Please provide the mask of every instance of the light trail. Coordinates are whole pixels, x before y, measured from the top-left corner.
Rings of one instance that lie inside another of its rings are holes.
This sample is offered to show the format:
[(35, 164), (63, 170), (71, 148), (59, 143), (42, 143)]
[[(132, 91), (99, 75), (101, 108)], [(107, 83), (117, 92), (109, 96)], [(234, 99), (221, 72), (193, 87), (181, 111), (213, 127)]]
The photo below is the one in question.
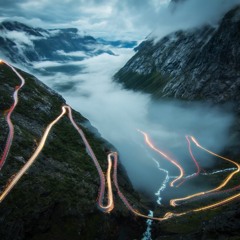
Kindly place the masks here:
[(100, 165), (94, 153), (83, 132), (75, 122), (73, 119), (72, 114), (71, 108), (68, 106), (65, 107), (68, 109), (68, 115), (71, 122), (75, 129), (77, 130), (81, 137), (97, 169), (100, 179), (100, 186), (98, 202), (100, 209), (105, 212), (109, 212), (114, 208), (112, 191), (111, 180), (111, 176), (110, 176), (112, 164), (111, 159), (111, 154), (108, 155), (108, 168), (107, 173), (108, 193), (108, 202), (107, 206), (104, 206), (103, 203), (105, 188), (105, 177), (102, 170)]
[(117, 179), (117, 164), (118, 156), (117, 152), (111, 152), (108, 156), (107, 185), (108, 183), (108, 203), (105, 207), (103, 204), (103, 200), (105, 185), (105, 180), (104, 175), (94, 153), (81, 129), (78, 127), (72, 117), (71, 108), (68, 106), (62, 106), (62, 113), (54, 120), (48, 125), (39, 144), (39, 145), (32, 156), (25, 164), (16, 175), (13, 176), (10, 182), (3, 191), (0, 196), (0, 203), (1, 203), (24, 174), (30, 167), (34, 162), (44, 146), (50, 131), (53, 126), (68, 112), (68, 115), (75, 128), (77, 129), (90, 153), (91, 157), (94, 159), (95, 167), (96, 165), (99, 173), (100, 171), (100, 176), (103, 176), (103, 182), (101, 182), (99, 195), (100, 195), (98, 202), (100, 208), (103, 212), (108, 213), (112, 210), (114, 206), (113, 202), (113, 198), (111, 182), (111, 175), (112, 161), (114, 161), (114, 165), (113, 180), (115, 186), (117, 190), (118, 195), (125, 205), (134, 215), (147, 219), (161, 221), (180, 216), (193, 212), (201, 211), (219, 206), (231, 201), (232, 201), (240, 196), (240, 194), (235, 195), (229, 198), (223, 200), (214, 204), (184, 212), (180, 213), (168, 212), (162, 217), (154, 217), (150, 215), (149, 216), (141, 213), (137, 210), (133, 208), (124, 195), (120, 190)]
[[(237, 169), (236, 168), (232, 168), (228, 169), (215, 171), (210, 174), (213, 174), (221, 172), (225, 172), (231, 170), (235, 170), (233, 173), (229, 174), (227, 178), (223, 181), (221, 185), (214, 189), (204, 192), (195, 194), (199, 196), (202, 195), (207, 196), (215, 194), (217, 190), (217, 193), (224, 193), (240, 189), (240, 185), (237, 186), (230, 189), (219, 191), (218, 191), (220, 189), (224, 187), (231, 179), (235, 174), (239, 172), (240, 168), (240, 165), (230, 159), (223, 157), (208, 150), (200, 145), (194, 137), (190, 136), (191, 140), (196, 144), (196, 146), (204, 150), (213, 155), (232, 163), (236, 165)], [(141, 217), (147, 218), (149, 219), (161, 221), (174, 217), (182, 216), (190, 213), (203, 211), (217, 207), (223, 205), (232, 201), (240, 197), (240, 193), (233, 196), (227, 198), (216, 203), (186, 211), (180, 213), (168, 212), (161, 218), (151, 217), (144, 215), (133, 209), (128, 209), (131, 211), (135, 214)], [(197, 173), (188, 176), (185, 178), (190, 178), (196, 175), (197, 174), (199, 175), (201, 170), (192, 152), (190, 143), (189, 138), (189, 136), (185, 136), (188, 142), (189, 151), (192, 158), (197, 168)], [(183, 199), (174, 199), (170, 201), (170, 205), (176, 206), (176, 201), (181, 201), (186, 198), (182, 198)], [(148, 136), (147, 134), (139, 130), (145, 137), (145, 141), (148, 143), (146, 139)], [(189, 195), (187, 199), (193, 198), (193, 195)], [(149, 147), (156, 147), (155, 146), (149, 141), (152, 146)], [(208, 173), (204, 173), (205, 176)], [(129, 208), (129, 206), (125, 205)]]
[(192, 211), (195, 212), (204, 211), (210, 209), (218, 207), (230, 202), (240, 197), (240, 193), (237, 194), (232, 196), (216, 203), (208, 205), (204, 207), (198, 208)]
[[(168, 212), (162, 217), (155, 217), (151, 214), (147, 215), (141, 213), (137, 210), (133, 208), (124, 195), (120, 190), (117, 179), (117, 168), (118, 156), (117, 152), (112, 152), (108, 154), (108, 167), (106, 177), (106, 179), (99, 163), (81, 128), (77, 125), (72, 116), (72, 112), (69, 106), (66, 105), (62, 107), (62, 111), (59, 116), (52, 121), (47, 127), (36, 150), (30, 158), (18, 172), (11, 177), (9, 182), (3, 191), (0, 195), (0, 204), (35, 161), (45, 144), (48, 136), (53, 126), (67, 113), (70, 120), (75, 129), (78, 131), (97, 169), (99, 175), (100, 181), (98, 204), (99, 208), (104, 212), (107, 213), (111, 212), (114, 207), (111, 178), (112, 161), (114, 161), (113, 181), (117, 191), (118, 195), (125, 205), (134, 215), (145, 218), (145, 219), (161, 221), (175, 217), (181, 216), (189, 213), (203, 211), (217, 207), (235, 200), (240, 197), (240, 193), (234, 195), (225, 199), (209, 205), (186, 211), (180, 213), (172, 212)], [(195, 138), (191, 136), (191, 140), (195, 143), (195, 145), (208, 153), (232, 163), (238, 167), (216, 188), (205, 192), (198, 193), (182, 198), (171, 200), (171, 205), (176, 206), (176, 202), (191, 199), (194, 197), (204, 195), (211, 195), (225, 186), (231, 180), (234, 175), (240, 171), (240, 165), (237, 163), (227, 158), (223, 157), (208, 150), (200, 145)], [(11, 114), (18, 102), (18, 91), (25, 83), (24, 78), (8, 63), (4, 62), (11, 68), (22, 81), (21, 85), (16, 87), (14, 94), (14, 103), (8, 113), (8, 117), (7, 119), (12, 137), (9, 137), (6, 144), (8, 150), (3, 151), (8, 152), (3, 156), (7, 156), (10, 148), (13, 136), (13, 126), (8, 122), (11, 122)], [(142, 131), (138, 130), (140, 132), (145, 136), (145, 140), (149, 147), (156, 151), (179, 169), (180, 175), (175, 180), (171, 182), (171, 186), (173, 186), (175, 182), (181, 179), (184, 174), (182, 167), (174, 160), (169, 157), (163, 152), (156, 148), (146, 133)], [(107, 181), (108, 194), (107, 195), (107, 204), (103, 204), (105, 192), (105, 181)], [(189, 145), (189, 150), (193, 160), (198, 167), (197, 162), (192, 153), (189, 139), (187, 138)], [(221, 191), (222, 192), (228, 192), (234, 190), (239, 189), (240, 185), (233, 188)], [(158, 191), (162, 191), (167, 186), (162, 186)], [(167, 175), (165, 182), (167, 183), (170, 177)], [(5, 159), (1, 160), (4, 164)], [(200, 168), (197, 169), (200, 173)], [(159, 167), (160, 167), (159, 163), (157, 162)], [(188, 178), (192, 176), (191, 174)], [(4, 61), (0, 61), (0, 63)]]
[(0, 59), (0, 64), (3, 63), (10, 67), (19, 78), (21, 80), (21, 84), (20, 86), (16, 86), (15, 89), (13, 96), (14, 100), (14, 102), (10, 108), (10, 109), (6, 111), (8, 112), (5, 119), (6, 119), (8, 125), (9, 131), (9, 132), (4, 150), (2, 156), (0, 160), (0, 170), (2, 169), (3, 165), (4, 165), (11, 147), (13, 138), (14, 136), (14, 126), (12, 123), (11, 119), (11, 115), (15, 108), (18, 103), (18, 91), (23, 87), (25, 83), (25, 79), (19, 74), (17, 70), (8, 63), (7, 62)]
[(206, 191), (204, 191), (190, 195), (186, 197), (175, 199), (170, 200), (170, 205), (175, 206), (177, 206), (177, 202), (180, 202), (188, 200), (193, 198), (196, 197), (220, 190), (224, 187), (225, 187), (228, 182), (232, 179), (232, 177), (240, 171), (240, 164), (232, 160), (225, 157), (219, 155), (201, 146), (193, 136), (191, 136), (191, 140), (195, 143), (196, 146), (214, 156), (218, 157), (231, 163), (235, 165), (237, 168), (234, 172), (230, 173), (219, 186), (213, 189)]
[(192, 159), (194, 162), (196, 166), (197, 169), (197, 173), (196, 171), (195, 176), (198, 176), (201, 170), (200, 166), (199, 165), (192, 152), (191, 143), (189, 139), (189, 136), (186, 136), (186, 139), (188, 143), (188, 149)]
[[(199, 200), (200, 199), (205, 198), (210, 196), (214, 196), (222, 194), (227, 193), (238, 190), (240, 189), (240, 185), (237, 185), (237, 186), (227, 189), (209, 193), (196, 197), (193, 199), (191, 199), (185, 202), (187, 203)], [(212, 175), (217, 173), (221, 173), (232, 170), (235, 170), (235, 168), (229, 168), (227, 169), (215, 171), (211, 173), (207, 174), (209, 173), (204, 173), (204, 175)]]
[[(153, 157), (149, 154), (149, 153), (145, 148), (143, 145), (141, 145), (142, 149), (143, 147), (145, 151), (149, 158), (150, 158), (156, 163), (158, 170), (164, 172), (165, 176), (165, 177), (162, 183), (160, 188), (159, 189), (159, 190), (154, 194), (158, 197), (157, 202), (160, 206), (161, 204), (161, 200), (162, 200), (161, 196), (161, 192), (163, 192), (165, 190), (170, 179), (169, 172), (165, 169), (161, 168), (159, 161), (158, 161)], [(172, 177), (175, 178), (177, 177)]]
[(180, 173), (178, 177), (171, 182), (170, 185), (172, 187), (174, 186), (175, 182), (179, 181), (184, 175), (184, 171), (183, 169), (177, 161), (171, 158), (163, 152), (156, 147), (154, 145), (150, 139), (147, 133), (144, 132), (138, 129), (138, 131), (142, 134), (143, 134), (145, 141), (150, 148), (151, 148), (166, 159), (178, 168)]
[(155, 220), (160, 221), (168, 219), (176, 214), (172, 213), (168, 213), (166, 214), (162, 217), (154, 217), (146, 215), (141, 213), (137, 210), (133, 208), (124, 195), (121, 191), (118, 184), (117, 177), (117, 164), (118, 156), (117, 152), (112, 152), (114, 153), (110, 153), (110, 157), (113, 157), (114, 161), (114, 166), (113, 181), (115, 186), (117, 190), (118, 195), (125, 205), (134, 215), (147, 219)]
[[(107, 182), (108, 182), (108, 203), (105, 207), (103, 204), (105, 189), (105, 178), (102, 170), (94, 153), (85, 136), (83, 132), (77, 125), (73, 119), (72, 114), (71, 108), (68, 106), (62, 106), (62, 113), (53, 121), (49, 124), (44, 133), (39, 145), (32, 156), (21, 169), (16, 175), (14, 175), (10, 182), (3, 191), (0, 196), (0, 203), (8, 194), (11, 190), (17, 183), (23, 175), (30, 167), (34, 162), (44, 146), (48, 135), (51, 129), (61, 118), (68, 111), (68, 115), (71, 122), (80, 135), (98, 171), (100, 179), (100, 183), (99, 198), (98, 203), (101, 210), (105, 212), (109, 212), (114, 208), (113, 199), (112, 188), (110, 179), (111, 169), (111, 165), (112, 163), (109, 156), (108, 159)], [(4, 63), (11, 68), (14, 73), (18, 76), (21, 81), (21, 85), (16, 87), (13, 97), (14, 97), (14, 103), (9, 110), (6, 118), (9, 128), (9, 133), (3, 155), (0, 161), (0, 170), (4, 164), (10, 149), (12, 142), (14, 134), (14, 127), (11, 121), (11, 115), (15, 108), (18, 102), (18, 91), (23, 87), (25, 83), (25, 79), (18, 72), (15, 68), (8, 63), (0, 59), (0, 63)]]
[(45, 143), (48, 135), (51, 129), (61, 118), (66, 112), (66, 110), (63, 106), (62, 108), (62, 113), (53, 121), (48, 125), (38, 146), (37, 148), (30, 159), (28, 160), (20, 170), (12, 179), (10, 182), (3, 191), (0, 196), (0, 203), (1, 203), (11, 190), (17, 183), (23, 175), (30, 167), (34, 162), (44, 146)]
[(191, 157), (193, 161), (194, 162), (197, 169), (197, 172), (190, 175), (184, 178), (182, 182), (177, 185), (177, 187), (181, 186), (185, 181), (186, 183), (186, 180), (193, 179), (191, 178), (196, 177), (200, 174), (201, 170), (201, 169), (197, 161), (192, 152), (191, 143), (189, 139), (189, 136), (185, 136), (186, 139), (188, 144), (188, 149)]
[(0, 203), (1, 203), (11, 190), (17, 183), (23, 175), (30, 167), (34, 162), (43, 148), (46, 142), (48, 136), (51, 129), (63, 116), (65, 114), (68, 112), (68, 115), (73, 125), (77, 130), (82, 138), (83, 141), (88, 150), (93, 161), (98, 171), (100, 178), (100, 183), (99, 198), (98, 203), (101, 210), (105, 212), (110, 212), (113, 208), (114, 206), (113, 201), (113, 197), (111, 183), (111, 175), (110, 177), (112, 165), (111, 160), (109, 155), (108, 158), (108, 168), (107, 172), (108, 192), (108, 203), (105, 207), (103, 204), (105, 188), (105, 178), (101, 168), (96, 157), (85, 136), (83, 132), (76, 124), (72, 117), (71, 107), (67, 106), (63, 106), (61, 114), (54, 120), (48, 125), (38, 146), (32, 156), (12, 179), (1, 194), (0, 197)]

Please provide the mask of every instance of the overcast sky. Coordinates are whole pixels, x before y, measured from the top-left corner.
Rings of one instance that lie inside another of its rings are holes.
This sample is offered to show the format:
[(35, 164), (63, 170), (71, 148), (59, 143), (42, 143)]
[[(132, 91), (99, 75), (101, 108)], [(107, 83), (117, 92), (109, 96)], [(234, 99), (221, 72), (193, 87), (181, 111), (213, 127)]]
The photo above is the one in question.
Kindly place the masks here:
[(174, 10), (168, 7), (170, 0), (60, 0), (7, 0), (0, 0), (0, 9), (1, 15), (0, 19), (9, 18), (26, 22), (35, 26), (52, 27), (75, 27), (90, 32), (107, 33), (111, 36), (128, 36), (141, 39), (146, 36), (155, 29), (160, 29), (159, 33), (167, 33), (181, 27), (190, 27), (195, 25), (218, 20), (226, 11), (234, 5), (240, 2), (240, 0), (186, 0)]

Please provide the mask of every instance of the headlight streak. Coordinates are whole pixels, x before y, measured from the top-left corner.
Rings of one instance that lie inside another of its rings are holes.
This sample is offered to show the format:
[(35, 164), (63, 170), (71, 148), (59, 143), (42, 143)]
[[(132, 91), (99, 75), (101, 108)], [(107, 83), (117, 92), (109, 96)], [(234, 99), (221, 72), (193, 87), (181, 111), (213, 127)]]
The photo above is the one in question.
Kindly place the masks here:
[(17, 183), (23, 175), (30, 167), (32, 165), (39, 154), (44, 146), (46, 140), (49, 133), (51, 129), (61, 118), (66, 112), (66, 110), (63, 106), (62, 108), (62, 113), (53, 121), (48, 125), (38, 146), (37, 148), (30, 159), (29, 159), (19, 171), (13, 178), (3, 191), (0, 196), (0, 203), (1, 203), (11, 190)]
[(113, 157), (114, 161), (114, 166), (113, 181), (115, 186), (117, 190), (118, 195), (125, 205), (134, 215), (147, 219), (155, 220), (160, 221), (168, 219), (171, 217), (176, 216), (174, 213), (167, 213), (162, 217), (154, 217), (146, 215), (141, 213), (137, 210), (133, 208), (124, 195), (121, 191), (118, 184), (117, 177), (117, 164), (118, 156), (117, 152), (114, 152), (109, 154), (111, 155), (109, 156)]
[(196, 146), (212, 155), (234, 164), (237, 168), (236, 170), (228, 175), (219, 186), (213, 189), (206, 191), (199, 192), (182, 198), (179, 198), (170, 200), (170, 204), (171, 206), (175, 206), (179, 205), (176, 203), (184, 201), (203, 195), (213, 192), (219, 191), (220, 190), (227, 185), (227, 184), (232, 178), (232, 177), (240, 171), (240, 164), (237, 163), (225, 157), (219, 155), (201, 146), (193, 136), (190, 136), (191, 140), (195, 143)]
[(179, 181), (182, 177), (183, 179), (184, 174), (184, 170), (183, 169), (177, 161), (171, 158), (163, 152), (154, 146), (154, 145), (150, 139), (147, 133), (143, 132), (143, 131), (138, 129), (138, 131), (142, 134), (143, 134), (145, 141), (149, 147), (155, 151), (166, 159), (178, 168), (180, 173), (178, 177), (171, 182), (170, 185), (172, 187), (174, 186), (175, 182)]
[(114, 206), (113, 201), (113, 197), (111, 183), (111, 171), (112, 165), (111, 160), (109, 155), (108, 158), (108, 168), (107, 172), (108, 194), (108, 202), (107, 206), (104, 206), (102, 202), (103, 202), (105, 189), (105, 178), (100, 166), (84, 134), (81, 129), (77, 126), (72, 117), (71, 108), (68, 106), (63, 106), (62, 109), (62, 113), (54, 120), (48, 125), (38, 146), (32, 156), (12, 179), (3, 191), (0, 196), (0, 203), (1, 203), (11, 190), (17, 183), (24, 174), (29, 169), (36, 159), (42, 150), (46, 142), (48, 136), (51, 129), (63, 116), (65, 114), (68, 112), (68, 115), (72, 123), (77, 130), (81, 136), (86, 146), (90, 153), (90, 155), (94, 162), (96, 167), (98, 170), (100, 178), (100, 185), (99, 198), (98, 203), (101, 210), (105, 212), (110, 212), (113, 208)]
[[(68, 105), (62, 106), (62, 113), (50, 123), (45, 130), (38, 146), (31, 157), (29, 159), (17, 173), (12, 176), (0, 196), (0, 204), (35, 161), (45, 144), (48, 136), (53, 126), (67, 113), (72, 124), (80, 135), (86, 147), (88, 152), (96, 167), (99, 175), (100, 181), (98, 204), (99, 208), (105, 213), (109, 213), (113, 210), (114, 206), (111, 178), (111, 170), (113, 165), (113, 181), (119, 197), (130, 211), (135, 215), (147, 219), (161, 221), (174, 217), (182, 216), (189, 213), (203, 211), (223, 205), (232, 201), (240, 197), (240, 193), (234, 195), (212, 204), (179, 213), (173, 212), (168, 212), (162, 217), (155, 217), (151, 214), (147, 215), (141, 213), (137, 210), (133, 208), (124, 195), (120, 190), (117, 179), (117, 166), (118, 156), (117, 152), (112, 152), (108, 154), (108, 166), (106, 178), (96, 157), (81, 128), (76, 124), (72, 116), (72, 111)], [(185, 177), (185, 179), (190, 178), (200, 173), (200, 168), (197, 163), (197, 162), (192, 153), (189, 138), (194, 142), (196, 146), (212, 155), (218, 157), (235, 165), (238, 168), (231, 168), (223, 170), (219, 170), (207, 175), (215, 174), (221, 171), (234, 170), (234, 172), (230, 173), (218, 187), (211, 190), (190, 195), (184, 198), (172, 199), (170, 202), (172, 206), (177, 206), (176, 202), (189, 200), (202, 195), (207, 196), (228, 192), (235, 190), (240, 189), (240, 185), (232, 188), (220, 191), (219, 190), (226, 186), (235, 174), (239, 173), (240, 169), (240, 164), (237, 163), (229, 159), (212, 152), (201, 146), (193, 136), (188, 136), (187, 139), (189, 143), (189, 148), (190, 154), (197, 167), (197, 173)], [(8, 123), (10, 131), (1, 161), (1, 167), (3, 166), (11, 146), (14, 130), (11, 120), (11, 115), (18, 102), (18, 92), (20, 88), (22, 88), (25, 83), (24, 78), (18, 73), (16, 69), (9, 64), (1, 60), (0, 63), (5, 63), (13, 70), (22, 82), (20, 86), (17, 86), (13, 95), (14, 99), (14, 103), (9, 110), (6, 119)], [(144, 135), (145, 141), (149, 147), (165, 158), (179, 169), (180, 175), (176, 177), (176, 179), (169, 184), (173, 187), (175, 182), (183, 178), (184, 172), (182, 168), (177, 162), (155, 147), (146, 133), (140, 130), (137, 130)], [(159, 170), (164, 170), (166, 174), (166, 177), (161, 188), (159, 189), (159, 193), (166, 188), (166, 183), (169, 181), (170, 177), (167, 170), (161, 169), (159, 163), (156, 161)], [(105, 181), (107, 181), (108, 194), (107, 195), (107, 205), (103, 204), (105, 192)]]
[[(170, 205), (175, 206), (177, 201), (181, 201), (191, 199), (196, 196), (208, 196), (218, 194), (225, 193), (240, 189), (240, 185), (236, 186), (232, 188), (220, 191), (218, 190), (223, 188), (232, 178), (235, 174), (239, 172), (240, 168), (240, 165), (232, 160), (219, 155), (213, 152), (208, 150), (200, 145), (197, 141), (193, 136), (186, 136), (187, 142), (188, 140), (189, 152), (190, 154), (197, 167), (197, 173), (199, 176), (201, 170), (192, 152), (189, 137), (190, 137), (197, 147), (215, 156), (225, 160), (232, 163), (238, 167), (236, 168), (230, 168), (222, 170), (215, 171), (211, 173), (202, 173), (202, 175), (210, 175), (214, 174), (228, 171), (235, 170), (235, 171), (228, 175), (228, 176), (217, 188), (204, 192), (202, 192), (188, 196), (184, 198), (178, 199), (174, 199), (170, 200)], [(164, 216), (162, 220), (164, 220), (176, 216), (174, 217), (180, 216), (194, 212), (204, 211), (210, 209), (223, 205), (232, 201), (240, 197), (240, 193), (235, 195), (234, 195), (223, 200), (217, 202), (213, 204), (210, 204), (206, 206), (193, 209), (180, 213), (167, 212)], [(146, 144), (149, 146), (149, 143), (154, 147), (149, 140), (148, 135), (142, 131), (138, 130), (140, 132), (144, 135)], [(193, 174), (185, 177), (185, 179), (190, 178), (191, 178), (197, 174), (195, 173)]]
[(191, 178), (196, 177), (200, 174), (201, 170), (201, 169), (197, 161), (192, 152), (191, 143), (189, 139), (189, 136), (185, 136), (186, 139), (188, 144), (188, 148), (191, 158), (195, 164), (197, 169), (197, 172), (190, 175), (184, 178), (181, 183), (178, 184), (177, 187), (181, 186), (185, 181), (186, 183), (186, 180), (193, 179)]
[(24, 78), (19, 74), (15, 68), (14, 68), (9, 64), (7, 62), (0, 59), (0, 64), (4, 63), (5, 64), (10, 67), (19, 78), (21, 80), (21, 84), (20, 86), (16, 86), (15, 89), (13, 96), (14, 102), (11, 107), (7, 110), (6, 121), (8, 125), (9, 131), (9, 132), (2, 156), (0, 160), (0, 170), (1, 170), (6, 161), (7, 157), (11, 147), (13, 138), (14, 136), (14, 126), (12, 123), (11, 119), (11, 115), (18, 103), (18, 91), (24, 86), (25, 82)]
[(84, 134), (81, 128), (77, 125), (73, 119), (72, 114), (71, 108), (68, 106), (65, 107), (68, 109), (68, 115), (71, 122), (75, 129), (77, 130), (81, 137), (97, 169), (100, 179), (100, 188), (99, 193), (98, 204), (101, 210), (105, 212), (109, 212), (114, 208), (113, 199), (112, 189), (111, 182), (111, 169), (112, 167), (111, 154), (108, 155), (108, 168), (107, 173), (108, 193), (108, 202), (107, 206), (104, 206), (103, 204), (105, 189), (105, 177), (102, 170), (100, 165), (93, 151)]

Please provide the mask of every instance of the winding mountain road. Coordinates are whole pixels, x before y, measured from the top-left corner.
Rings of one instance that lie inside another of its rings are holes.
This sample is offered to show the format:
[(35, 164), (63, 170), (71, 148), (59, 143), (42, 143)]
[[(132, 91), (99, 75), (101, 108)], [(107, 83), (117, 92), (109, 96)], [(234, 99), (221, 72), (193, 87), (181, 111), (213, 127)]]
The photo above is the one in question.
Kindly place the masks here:
[[(13, 175), (10, 181), (0, 195), (0, 203), (1, 203), (36, 160), (39, 154), (42, 150), (45, 144), (51, 130), (58, 121), (65, 115), (67, 115), (72, 125), (76, 129), (84, 143), (93, 162), (98, 172), (100, 180), (98, 203), (99, 209), (105, 213), (110, 213), (114, 208), (114, 204), (112, 186), (112, 179), (118, 195), (125, 205), (134, 215), (148, 219), (162, 221), (170, 218), (184, 215), (193, 212), (203, 211), (217, 207), (230, 202), (240, 197), (240, 193), (234, 195), (212, 204), (185, 211), (179, 213), (175, 212), (168, 212), (162, 217), (154, 217), (141, 213), (131, 205), (120, 189), (117, 176), (118, 152), (110, 152), (107, 157), (108, 163), (106, 178), (99, 163), (83, 131), (74, 120), (72, 114), (72, 110), (70, 106), (64, 105), (61, 112), (58, 117), (51, 121), (45, 130), (38, 146), (33, 154), (17, 173)], [(237, 168), (226, 177), (218, 187), (207, 191), (197, 193), (181, 198), (170, 200), (170, 205), (177, 206), (177, 203), (192, 199), (204, 195), (216, 193), (224, 187), (225, 187), (235, 174), (239, 173), (240, 169), (240, 164), (230, 159), (221, 156), (201, 146), (193, 136), (187, 136), (188, 146), (190, 154), (197, 168), (197, 173), (193, 174), (193, 176), (200, 174), (200, 168), (191, 150), (191, 141), (202, 150), (212, 155), (220, 158), (235, 165)], [(5, 162), (12, 144), (14, 133), (14, 128), (11, 119), (11, 115), (18, 103), (18, 91), (24, 86), (25, 82), (24, 78), (20, 75), (16, 69), (8, 63), (0, 60), (0, 63), (4, 63), (10, 67), (14, 71), (21, 81), (21, 85), (16, 87), (13, 94), (14, 102), (8, 111), (6, 118), (9, 128), (9, 133), (0, 163), (0, 170)], [(138, 130), (143, 135), (148, 146), (153, 150), (165, 158), (176, 167), (178, 168), (180, 173), (169, 185), (174, 188), (175, 183), (183, 178), (184, 174), (184, 170), (177, 161), (171, 158), (154, 146), (149, 136), (145, 132)], [(107, 183), (107, 203), (104, 204), (106, 183)], [(239, 186), (226, 190), (221, 190), (224, 192), (239, 189)], [(113, 180), (111, 177), (112, 167), (113, 169)]]

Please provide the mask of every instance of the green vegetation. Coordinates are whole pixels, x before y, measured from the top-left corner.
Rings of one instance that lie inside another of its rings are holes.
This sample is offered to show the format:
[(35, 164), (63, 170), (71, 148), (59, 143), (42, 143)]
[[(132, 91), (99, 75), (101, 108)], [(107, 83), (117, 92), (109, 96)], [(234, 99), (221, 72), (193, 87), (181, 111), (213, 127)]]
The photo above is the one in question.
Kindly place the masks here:
[(153, 70), (151, 74), (149, 74), (145, 75), (130, 71), (126, 72), (122, 69), (116, 74), (115, 74), (114, 78), (117, 82), (121, 82), (127, 89), (132, 89), (145, 92), (152, 94), (153, 94), (154, 97), (159, 97), (162, 95), (162, 91), (166, 84), (170, 81), (170, 77), (168, 76), (164, 76), (160, 73), (155, 70)]
[[(99, 177), (96, 169), (78, 133), (72, 126), (69, 120), (65, 115), (52, 129), (46, 145), (37, 160), (7, 197), (0, 205), (0, 232), (1, 240), (20, 239), (56, 239), (60, 240), (71, 239), (87, 239), (92, 236), (117, 236), (120, 229), (116, 227), (118, 223), (118, 218), (124, 215), (129, 215), (128, 211), (119, 201), (113, 214), (107, 216), (98, 210), (96, 204), (96, 199), (98, 195)], [(9, 156), (0, 174), (0, 185), (2, 190), (10, 177), (17, 172), (30, 157), (36, 148), (46, 126), (61, 113), (61, 108), (65, 103), (64, 99), (41, 83), (32, 76), (20, 71), (26, 80), (26, 85), (19, 91), (19, 102), (11, 118), (15, 127), (15, 136)], [(6, 112), (13, 102), (12, 96), (14, 89), (20, 82), (14, 73), (5, 65), (1, 63), (0, 68), (0, 116), (0, 150), (3, 151), (8, 131), (4, 118)], [(113, 147), (108, 143), (83, 126), (88, 120), (73, 110), (73, 116), (76, 122), (80, 125), (100, 162), (102, 169), (106, 172), (107, 162), (107, 153)], [(135, 201), (137, 196), (133, 191), (123, 171), (119, 171), (120, 185), (124, 185), (124, 190), (127, 195), (131, 194)], [(144, 221), (137, 222), (129, 220), (129, 227), (144, 224)], [(113, 225), (112, 230), (107, 226), (110, 218)], [(105, 228), (98, 230), (101, 223), (105, 223)], [(142, 233), (132, 232), (133, 238)]]

